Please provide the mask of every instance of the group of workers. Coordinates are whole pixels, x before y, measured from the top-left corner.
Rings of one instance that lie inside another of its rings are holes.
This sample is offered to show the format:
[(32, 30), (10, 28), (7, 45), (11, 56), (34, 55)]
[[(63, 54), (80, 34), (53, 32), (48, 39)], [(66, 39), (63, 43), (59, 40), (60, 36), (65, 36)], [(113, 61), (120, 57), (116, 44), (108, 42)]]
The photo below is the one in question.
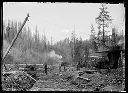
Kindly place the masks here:
[[(66, 68), (65, 64), (61, 63), (59, 66), (59, 70), (61, 73), (62, 70), (62, 66), (65, 72)], [(48, 68), (47, 64), (44, 64), (44, 71), (47, 76), (48, 73)]]

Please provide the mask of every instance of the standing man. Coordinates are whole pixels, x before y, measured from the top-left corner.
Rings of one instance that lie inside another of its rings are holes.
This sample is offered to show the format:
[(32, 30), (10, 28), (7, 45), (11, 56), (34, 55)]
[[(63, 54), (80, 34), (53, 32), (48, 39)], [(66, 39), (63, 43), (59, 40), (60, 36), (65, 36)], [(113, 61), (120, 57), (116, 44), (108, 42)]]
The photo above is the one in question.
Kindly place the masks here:
[(44, 65), (45, 73), (47, 76), (47, 64)]
[(60, 62), (59, 68), (59, 72), (61, 72), (61, 64)]

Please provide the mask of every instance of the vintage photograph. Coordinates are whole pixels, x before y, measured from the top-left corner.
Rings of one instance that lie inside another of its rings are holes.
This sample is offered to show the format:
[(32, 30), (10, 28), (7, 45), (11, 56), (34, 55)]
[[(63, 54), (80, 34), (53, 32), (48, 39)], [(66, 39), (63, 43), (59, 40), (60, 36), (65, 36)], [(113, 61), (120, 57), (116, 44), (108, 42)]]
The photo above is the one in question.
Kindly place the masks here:
[(3, 20), (2, 25), (3, 29), (1, 31), (3, 35), (2, 43), (1, 77), (1, 81), (2, 91), (69, 91), (73, 92), (78, 91), (83, 91), (102, 92), (107, 91), (126, 92), (125, 83), (125, 7), (124, 3), (113, 4), (109, 3), (79, 3), (57, 2), (53, 3), (49, 2), (3, 2)]

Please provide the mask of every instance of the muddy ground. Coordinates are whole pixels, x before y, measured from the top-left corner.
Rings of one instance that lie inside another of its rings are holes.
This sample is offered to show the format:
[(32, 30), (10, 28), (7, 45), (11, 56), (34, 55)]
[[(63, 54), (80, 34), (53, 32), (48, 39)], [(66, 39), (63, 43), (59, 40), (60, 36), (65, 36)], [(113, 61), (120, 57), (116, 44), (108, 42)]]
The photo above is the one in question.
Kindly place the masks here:
[[(48, 69), (48, 74), (46, 75), (43, 70), (38, 71), (37, 76), (38, 77), (36, 82), (29, 88), (24, 91), (123, 91), (125, 87), (125, 74), (123, 70), (126, 68), (124, 68), (112, 69), (111, 72), (108, 73), (107, 70), (103, 70), (90, 73), (87, 73), (88, 69), (80, 69), (82, 70), (78, 72), (74, 67), (68, 67), (66, 70), (66, 71), (59, 72), (58, 68), (54, 67)], [(13, 90), (10, 89), (12, 92), (14, 89)], [(5, 89), (6, 91), (8, 90), (6, 89)], [(4, 85), (3, 83), (2, 85)], [(4, 87), (3, 88), (4, 90)]]

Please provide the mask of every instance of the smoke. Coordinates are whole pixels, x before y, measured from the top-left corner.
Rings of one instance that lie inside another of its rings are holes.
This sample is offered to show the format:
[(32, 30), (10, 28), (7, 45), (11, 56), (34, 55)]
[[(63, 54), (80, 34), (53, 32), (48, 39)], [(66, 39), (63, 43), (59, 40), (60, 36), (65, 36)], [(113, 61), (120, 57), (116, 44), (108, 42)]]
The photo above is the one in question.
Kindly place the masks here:
[(121, 45), (125, 43), (123, 39), (120, 39), (118, 43), (118, 45)]
[(49, 57), (57, 59), (61, 59), (63, 57), (60, 55), (56, 54), (54, 50), (49, 53), (48, 54)]
[(121, 49), (125, 49), (125, 40), (124, 39), (120, 39), (118, 43), (117, 44), (123, 48)]

